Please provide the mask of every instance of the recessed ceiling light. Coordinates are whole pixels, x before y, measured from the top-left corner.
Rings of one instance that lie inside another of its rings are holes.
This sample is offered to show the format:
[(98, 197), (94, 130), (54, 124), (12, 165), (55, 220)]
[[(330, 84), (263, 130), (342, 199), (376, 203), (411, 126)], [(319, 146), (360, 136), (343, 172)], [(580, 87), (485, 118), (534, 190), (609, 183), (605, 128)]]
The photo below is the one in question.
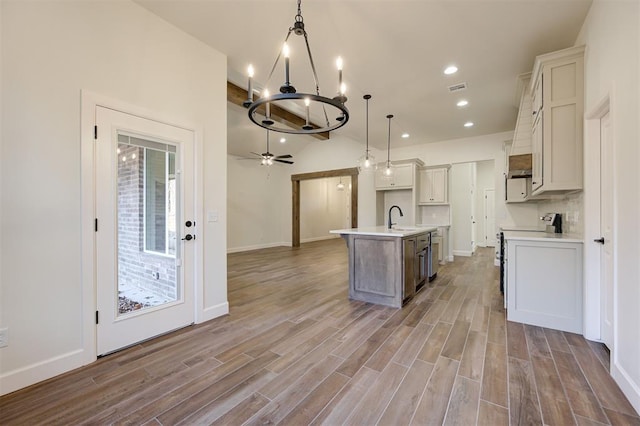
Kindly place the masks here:
[(444, 70), (444, 74), (449, 75), (456, 73), (458, 70), (458, 68), (454, 65), (450, 65)]
[(409, 138), (410, 135), (408, 133), (404, 133), (400, 136), (403, 138)]
[(466, 122), (464, 125), (464, 127), (470, 127), (474, 126), (474, 123), (472, 122)]
[(459, 107), (463, 107), (467, 105), (468, 105), (468, 101), (463, 99), (463, 100), (458, 101), (456, 105)]
[(283, 136), (280, 140), (280, 143), (285, 143), (286, 141), (286, 140)]

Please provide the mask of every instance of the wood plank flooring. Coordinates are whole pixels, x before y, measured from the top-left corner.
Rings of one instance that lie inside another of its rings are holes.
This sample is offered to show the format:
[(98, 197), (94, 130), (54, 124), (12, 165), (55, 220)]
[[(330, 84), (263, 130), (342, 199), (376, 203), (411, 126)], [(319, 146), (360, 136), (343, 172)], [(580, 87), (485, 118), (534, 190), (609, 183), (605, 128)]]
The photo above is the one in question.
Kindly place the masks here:
[(474, 425), (567, 425), (640, 425), (640, 419), (607, 372), (608, 355), (602, 346), (576, 335), (506, 321), (498, 286), (498, 268), (493, 265), (493, 249), (481, 249), (471, 258), (461, 258), (440, 268), (437, 278), (400, 310), (347, 300), (347, 252), (344, 242), (339, 239), (305, 244), (300, 249), (276, 248), (228, 255), (228, 288), (230, 315), (166, 335), (103, 358), (93, 364), (0, 398), (0, 425), (139, 424), (172, 425), (184, 424), (385, 425)]

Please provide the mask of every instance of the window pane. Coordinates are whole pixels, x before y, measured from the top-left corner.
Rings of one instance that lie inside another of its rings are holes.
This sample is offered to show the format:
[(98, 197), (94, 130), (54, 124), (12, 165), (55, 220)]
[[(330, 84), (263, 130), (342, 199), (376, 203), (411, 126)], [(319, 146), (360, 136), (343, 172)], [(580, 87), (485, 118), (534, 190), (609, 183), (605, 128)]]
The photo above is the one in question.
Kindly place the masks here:
[(167, 216), (166, 218), (168, 200), (167, 199), (167, 174), (166, 153), (161, 151), (157, 151), (150, 149), (145, 149), (145, 246), (146, 250), (166, 253), (166, 237)]

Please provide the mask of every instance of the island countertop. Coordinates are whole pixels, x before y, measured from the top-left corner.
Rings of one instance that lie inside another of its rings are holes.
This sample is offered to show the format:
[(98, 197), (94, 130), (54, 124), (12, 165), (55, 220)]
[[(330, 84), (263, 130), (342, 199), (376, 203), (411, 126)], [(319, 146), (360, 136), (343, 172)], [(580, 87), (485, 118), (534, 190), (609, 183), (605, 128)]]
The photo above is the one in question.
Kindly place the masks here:
[(578, 235), (572, 234), (563, 234), (549, 233), (542, 231), (535, 232), (531, 231), (505, 231), (504, 236), (505, 240), (520, 240), (531, 241), (554, 242), (583, 243), (584, 238)]
[(398, 238), (408, 237), (428, 232), (433, 232), (437, 231), (437, 227), (404, 226), (397, 226), (389, 229), (385, 226), (377, 226), (373, 227), (363, 227), (346, 229), (334, 230), (328, 231), (332, 234), (351, 235), (385, 236), (388, 237), (400, 237)]

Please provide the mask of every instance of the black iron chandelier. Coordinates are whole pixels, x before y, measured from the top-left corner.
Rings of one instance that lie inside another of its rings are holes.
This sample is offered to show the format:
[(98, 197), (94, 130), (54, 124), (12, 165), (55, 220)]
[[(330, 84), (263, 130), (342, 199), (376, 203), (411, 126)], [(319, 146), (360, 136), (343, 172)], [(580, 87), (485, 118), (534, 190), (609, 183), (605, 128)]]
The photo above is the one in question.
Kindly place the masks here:
[[(281, 57), (284, 56), (285, 81), (279, 89), (280, 93), (271, 95), (267, 89), (262, 90), (261, 97), (254, 101), (252, 85), (253, 67), (249, 65), (248, 98), (243, 104), (248, 110), (248, 116), (252, 122), (268, 130), (277, 132), (295, 134), (315, 134), (329, 132), (345, 125), (349, 119), (349, 112), (345, 105), (347, 98), (345, 94), (345, 86), (342, 80), (342, 61), (340, 57), (336, 62), (338, 70), (338, 92), (335, 97), (329, 98), (321, 95), (317, 74), (301, 12), (301, 0), (298, 0), (294, 24), (288, 31), (281, 51), (277, 57), (265, 85), (267, 86)], [(299, 93), (290, 81), (289, 62), (289, 48), (287, 43), (292, 32), (296, 35), (303, 35), (315, 84), (315, 93)], [(276, 106), (289, 111), (294, 104), (300, 109), (305, 111), (305, 124), (298, 128), (279, 123), (271, 117), (271, 107)], [(311, 111), (317, 111), (324, 119), (323, 124), (313, 124), (310, 119)]]

